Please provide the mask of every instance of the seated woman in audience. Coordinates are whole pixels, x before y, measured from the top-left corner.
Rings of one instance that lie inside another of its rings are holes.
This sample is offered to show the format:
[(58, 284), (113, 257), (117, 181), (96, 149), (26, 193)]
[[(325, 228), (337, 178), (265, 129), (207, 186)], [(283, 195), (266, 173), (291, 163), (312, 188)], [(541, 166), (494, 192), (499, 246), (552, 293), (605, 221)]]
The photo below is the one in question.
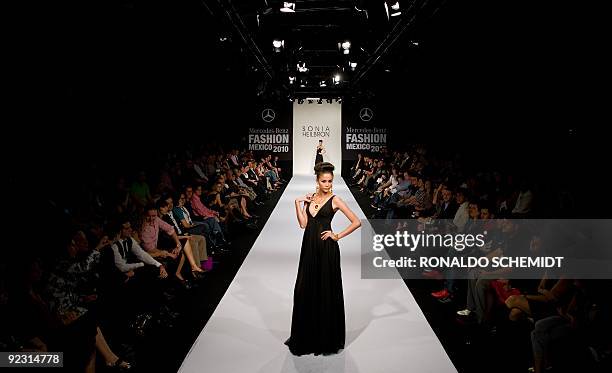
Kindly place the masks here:
[[(175, 277), (182, 283), (186, 282), (181, 273), (185, 259), (187, 258), (190, 265), (193, 276), (197, 278), (199, 273), (205, 272), (201, 267), (201, 262), (207, 259), (205, 248), (205, 241), (203, 236), (190, 236), (184, 235), (172, 213), (168, 202), (164, 199), (160, 199), (157, 203), (159, 216), (161, 216), (163, 221), (172, 226), (179, 240), (183, 246), (183, 254), (180, 259), (175, 272)], [(166, 232), (160, 232), (158, 243), (158, 248), (174, 248), (175, 241)], [(195, 245), (196, 249), (192, 249)]]
[(269, 156), (261, 158), (260, 168), (262, 172), (265, 176), (269, 177), (270, 181), (273, 185), (278, 186), (282, 185), (282, 180), (281, 182), (280, 178), (274, 168), (271, 164), (270, 161), (271, 155), (267, 155)]
[(232, 178), (232, 182), (239, 187), (240, 191), (246, 193), (253, 202), (257, 205), (263, 203), (257, 200), (258, 195), (251, 186), (247, 185), (241, 177), (242, 173), (241, 170), (244, 168), (240, 168), (236, 168), (232, 170), (234, 177)]
[(280, 166), (279, 156), (277, 155), (276, 154), (273, 158), (272, 165), (277, 168), (277, 171), (282, 181), (287, 181), (287, 176), (283, 173), (283, 169)]
[[(181, 228), (191, 234), (203, 235), (207, 240), (207, 247), (212, 251), (217, 248), (222, 252), (225, 251), (222, 247), (230, 244), (224, 239), (223, 230), (215, 216), (204, 217), (200, 222), (192, 219), (191, 213), (187, 207), (187, 202), (190, 199), (189, 194), (193, 200), (200, 203), (205, 208), (199, 199), (194, 199), (193, 187), (188, 187), (186, 187), (185, 192), (180, 195), (177, 206), (172, 210), (181, 225)], [(207, 210), (212, 212), (212, 210), (208, 209)]]
[(377, 182), (381, 177), (385, 171), (384, 162), (381, 160), (377, 162), (375, 161), (373, 167), (371, 171), (367, 171), (363, 179), (360, 183), (362, 185), (361, 192), (367, 191), (368, 193), (373, 192), (377, 184)]
[(267, 199), (270, 198), (266, 195), (270, 193), (264, 182), (261, 182), (255, 172), (251, 167), (253, 164), (250, 160), (242, 165), (241, 172), (239, 176), (243, 183), (248, 186), (258, 195), (260, 199)]
[[(514, 292), (505, 297), (498, 299), (506, 305), (510, 312), (509, 315), (510, 320), (517, 321), (529, 317), (536, 321), (542, 318), (555, 314), (555, 310), (559, 305), (567, 303), (571, 295), (573, 281), (561, 276), (556, 281), (548, 278), (551, 272), (545, 272), (535, 290), (528, 288), (520, 289), (513, 289)], [(529, 244), (529, 255), (535, 257), (543, 256), (545, 255), (542, 243), (542, 237), (535, 233), (531, 238)], [(508, 283), (506, 287), (511, 286)]]
[(253, 169), (258, 178), (266, 187), (268, 191), (275, 191), (278, 189), (278, 185), (277, 185), (272, 181), (271, 177), (267, 172), (267, 171), (261, 162), (253, 161)]
[(275, 157), (274, 161), (271, 154), (269, 154), (263, 161), (266, 167), (273, 172), (276, 177), (276, 179), (282, 183), (284, 182), (284, 181), (281, 176), (281, 169), (278, 165), (278, 156), (275, 156)]
[(255, 204), (247, 190), (241, 187), (235, 182), (236, 178), (234, 174), (231, 170), (227, 170), (224, 179), (226, 188), (225, 189), (226, 195), (231, 198), (235, 198), (239, 200), (239, 204), (240, 212), (245, 219), (258, 218), (258, 216), (253, 214), (252, 216), (247, 210)]
[(238, 199), (234, 197), (230, 197), (231, 193), (224, 188), (224, 177), (220, 176), (216, 184), (214, 184), (212, 190), (207, 196), (207, 200), (211, 205), (210, 209), (216, 209), (221, 210), (223, 214), (227, 217), (227, 221), (230, 223), (236, 222), (240, 223), (246, 220), (248, 223), (252, 223), (255, 219), (253, 216), (249, 215), (248, 216), (242, 215), (242, 211), (239, 205)]
[(215, 182), (202, 200), (205, 206), (212, 210), (218, 212), (219, 218), (222, 222), (226, 221), (230, 222), (237, 219), (233, 214), (234, 208), (238, 208), (236, 204), (231, 205), (224, 203), (222, 197), (223, 185), (219, 182)]
[(398, 187), (400, 182), (404, 180), (403, 174), (400, 174), (397, 168), (393, 167), (391, 175), (388, 180), (379, 185), (377, 189), (374, 194), (369, 197), (375, 199), (370, 206), (374, 208), (378, 208), (382, 205), (384, 205), (384, 201), (387, 201), (390, 196), (398, 191)]
[[(205, 232), (196, 233), (194, 229), (186, 229), (183, 225), (182, 221), (189, 212), (185, 207), (185, 196), (182, 192), (173, 196), (167, 195), (163, 196), (168, 205), (168, 212), (162, 219), (175, 228), (175, 232), (181, 237), (178, 238), (188, 237), (191, 243), (192, 249), (196, 258), (196, 262), (198, 262), (197, 257), (204, 258), (200, 261), (205, 261), (207, 256), (206, 252), (207, 250), (206, 245)], [(194, 227), (200, 227), (201, 230), (206, 223), (200, 222), (196, 222)], [(181, 207), (175, 210), (175, 206), (179, 206), (179, 203)], [(193, 230), (195, 232), (190, 232), (189, 230)]]
[(358, 153), (358, 155), (357, 159), (353, 164), (350, 169), (350, 173), (349, 176), (353, 179), (356, 177), (359, 170), (363, 161), (363, 158), (361, 153)]

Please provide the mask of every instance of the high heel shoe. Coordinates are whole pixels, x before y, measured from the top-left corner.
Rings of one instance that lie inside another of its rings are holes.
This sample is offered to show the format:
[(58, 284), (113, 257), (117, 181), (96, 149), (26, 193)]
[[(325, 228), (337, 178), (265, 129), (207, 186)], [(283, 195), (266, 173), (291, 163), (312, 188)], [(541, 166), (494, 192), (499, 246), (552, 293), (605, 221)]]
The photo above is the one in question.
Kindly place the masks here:
[(123, 372), (130, 371), (132, 367), (130, 363), (119, 357), (114, 363), (106, 363), (107, 368)]
[(200, 280), (204, 278), (204, 273), (208, 271), (204, 271), (192, 270), (192, 275), (195, 280)]
[(182, 279), (178, 277), (175, 274), (175, 277), (178, 282), (182, 288), (186, 290), (190, 290), (192, 287), (188, 280), (187, 280), (183, 278)]

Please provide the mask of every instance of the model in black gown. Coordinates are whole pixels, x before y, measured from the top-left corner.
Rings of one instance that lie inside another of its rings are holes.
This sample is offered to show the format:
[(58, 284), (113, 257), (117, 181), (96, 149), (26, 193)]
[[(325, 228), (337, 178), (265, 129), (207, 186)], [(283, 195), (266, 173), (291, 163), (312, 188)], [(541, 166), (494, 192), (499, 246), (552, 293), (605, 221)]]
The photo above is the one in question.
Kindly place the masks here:
[(319, 163), (322, 163), (323, 161), (322, 150), (324, 149), (321, 147), (317, 147), (316, 159), (315, 160), (315, 165)]
[[(329, 355), (337, 353), (345, 347), (345, 320), (343, 291), (338, 240), (348, 235), (361, 226), (359, 219), (348, 207), (342, 199), (332, 194), (333, 171), (334, 166), (326, 161), (314, 167), (317, 178), (317, 188), (322, 192), (296, 199), (296, 211), (300, 227), (305, 229), (303, 236), (297, 275), (293, 297), (293, 309), (290, 338), (284, 341), (294, 355), (315, 354)], [(340, 209), (351, 222), (347, 228), (337, 234), (332, 231), (331, 223), (336, 211)], [(322, 199), (315, 200), (316, 195)]]
[(332, 207), (333, 194), (312, 217), (310, 210), (310, 201), (306, 207), (308, 221), (303, 237), (297, 277), (294, 292), (294, 301), (291, 328), (291, 337), (285, 342), (295, 356), (312, 353), (316, 355), (323, 354), (333, 354), (344, 348), (345, 338), (345, 322), (344, 303), (340, 263), (340, 254), (338, 242), (331, 239), (321, 240), (321, 232), (325, 230), (331, 230), (331, 222), (335, 212)]
[(319, 163), (323, 163), (323, 153), (325, 152), (325, 148), (323, 148), (323, 140), (319, 140), (319, 145), (317, 145), (317, 154), (315, 157), (315, 168)]

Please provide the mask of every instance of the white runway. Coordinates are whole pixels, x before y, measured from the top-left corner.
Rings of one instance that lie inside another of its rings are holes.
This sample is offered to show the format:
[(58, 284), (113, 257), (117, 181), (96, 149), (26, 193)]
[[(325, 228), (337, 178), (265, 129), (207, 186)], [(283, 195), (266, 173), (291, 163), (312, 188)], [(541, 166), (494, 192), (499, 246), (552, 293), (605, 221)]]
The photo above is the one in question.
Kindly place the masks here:
[[(303, 230), (299, 228), (294, 211), (294, 198), (315, 190), (314, 176), (294, 176), (221, 301), (184, 360), (179, 371), (183, 373), (216, 372), (244, 373), (335, 372), (389, 373), (396, 372), (434, 373), (457, 372), (413, 297), (401, 279), (365, 280), (360, 279), (360, 230), (339, 241), (340, 245), (347, 332), (345, 349), (337, 355), (321, 356), (308, 355), (299, 357), (293, 356), (283, 342), (289, 337), (291, 320), (293, 290), (296, 276)], [(343, 198), (361, 220), (365, 217), (341, 177), (336, 174), (333, 192)], [(350, 221), (338, 210), (332, 224), (334, 231), (340, 232)]]

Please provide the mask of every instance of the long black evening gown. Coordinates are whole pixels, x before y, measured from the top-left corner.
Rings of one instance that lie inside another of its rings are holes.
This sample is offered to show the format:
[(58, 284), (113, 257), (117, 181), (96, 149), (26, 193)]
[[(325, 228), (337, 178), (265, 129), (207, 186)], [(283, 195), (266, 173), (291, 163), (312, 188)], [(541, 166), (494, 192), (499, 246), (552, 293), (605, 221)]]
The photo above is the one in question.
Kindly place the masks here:
[(310, 202), (306, 207), (308, 219), (303, 238), (297, 276), (294, 291), (294, 299), (290, 338), (285, 343), (294, 355), (315, 354), (333, 354), (344, 348), (345, 340), (345, 320), (339, 246), (337, 242), (330, 238), (321, 241), (321, 232), (325, 230), (331, 230), (331, 222), (335, 212), (332, 206), (333, 195), (321, 206), (313, 217), (310, 212)]
[(322, 149), (318, 148), (317, 149), (316, 157), (315, 161), (315, 165), (319, 163), (323, 162)]

